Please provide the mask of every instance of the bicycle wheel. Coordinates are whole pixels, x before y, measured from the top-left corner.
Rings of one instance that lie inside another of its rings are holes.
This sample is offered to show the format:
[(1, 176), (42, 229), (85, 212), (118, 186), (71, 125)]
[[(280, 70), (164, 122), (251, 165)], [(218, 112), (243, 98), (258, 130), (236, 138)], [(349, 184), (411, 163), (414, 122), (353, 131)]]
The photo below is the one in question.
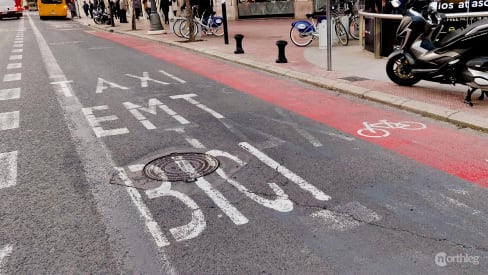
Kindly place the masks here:
[(296, 26), (292, 26), (291, 30), (290, 31), (290, 38), (293, 43), (297, 46), (302, 47), (308, 46), (313, 41), (314, 37), (311, 31), (307, 31), (301, 30)]
[[(180, 32), (183, 37), (188, 39), (190, 36), (190, 31), (188, 19), (180, 24)], [(195, 37), (198, 33), (198, 27), (196, 22), (193, 22), (194, 26)]]
[(360, 28), (359, 21), (359, 16), (357, 15), (355, 15), (351, 17), (349, 23), (349, 33), (352, 38), (358, 40), (359, 38), (360, 33), (359, 26)]
[(211, 33), (216, 36), (219, 37), (224, 35), (224, 29), (222, 25), (221, 25), (217, 27), (212, 27), (211, 29)]
[(348, 45), (348, 34), (346, 29), (342, 23), (341, 23), (338, 18), (335, 24), (335, 31), (341, 45), (346, 46)]
[(181, 38), (184, 38), (180, 31), (181, 22), (182, 23), (186, 20), (184, 19), (177, 19), (174, 23), (172, 27), (173, 27), (173, 33), (177, 36)]
[(371, 130), (364, 128), (359, 130), (358, 129), (357, 133), (362, 136), (372, 138), (379, 138), (386, 137), (390, 135), (390, 132), (386, 130), (382, 129), (375, 129)]

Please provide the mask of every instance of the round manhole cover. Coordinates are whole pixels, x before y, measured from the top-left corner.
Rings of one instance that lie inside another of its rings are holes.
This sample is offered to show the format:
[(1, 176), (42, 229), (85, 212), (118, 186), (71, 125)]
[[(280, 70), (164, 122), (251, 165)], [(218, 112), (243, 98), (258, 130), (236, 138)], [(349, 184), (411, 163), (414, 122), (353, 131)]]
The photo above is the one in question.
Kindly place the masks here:
[(197, 178), (207, 175), (215, 171), (220, 165), (219, 160), (213, 156), (202, 153), (173, 153), (156, 159), (155, 159), (145, 165), (143, 172), (147, 177), (154, 180), (175, 182), (176, 181), (194, 182)]

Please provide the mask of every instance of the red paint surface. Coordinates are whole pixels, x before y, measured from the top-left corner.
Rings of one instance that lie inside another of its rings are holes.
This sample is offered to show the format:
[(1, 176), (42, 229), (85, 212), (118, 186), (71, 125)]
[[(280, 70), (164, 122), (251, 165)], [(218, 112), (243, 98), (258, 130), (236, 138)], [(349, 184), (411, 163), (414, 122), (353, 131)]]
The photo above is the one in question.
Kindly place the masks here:
[(419, 131), (412, 131), (397, 129), (390, 130), (390, 136), (385, 138), (366, 138), (357, 134), (357, 130), (363, 128), (363, 122), (374, 123), (381, 119), (385, 119), (391, 122), (412, 121), (419, 121), (406, 114), (386, 111), (369, 106), (353, 102), (345, 98), (304, 88), (285, 80), (276, 79), (251, 70), (242, 69), (236, 66), (197, 55), (171, 47), (164, 47), (159, 44), (131, 37), (103, 32), (95, 32), (96, 36), (111, 40), (191, 71), (255, 97), (334, 128), (392, 151), (450, 174), (488, 188), (488, 139), (448, 128), (427, 124), (427, 128)]

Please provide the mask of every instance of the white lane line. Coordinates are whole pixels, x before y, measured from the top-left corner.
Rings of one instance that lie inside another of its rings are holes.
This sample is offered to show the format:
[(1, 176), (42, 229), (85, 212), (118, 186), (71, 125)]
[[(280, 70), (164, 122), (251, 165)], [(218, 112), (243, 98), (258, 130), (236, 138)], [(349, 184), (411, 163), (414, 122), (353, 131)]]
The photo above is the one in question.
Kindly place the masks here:
[(7, 245), (0, 249), (0, 274), (5, 274), (5, 273), (3, 269), (6, 257), (7, 258), (11, 254), (13, 250), (13, 246), (11, 245)]
[(22, 60), (22, 55), (11, 55), (9, 58), (9, 60)]
[(182, 83), (186, 83), (186, 81), (179, 78), (165, 71), (161, 70), (160, 71), (161, 73), (173, 79), (178, 82)]
[(133, 188), (133, 184), (127, 175), (123, 168), (118, 167), (114, 169), (117, 169), (119, 178), (123, 181), (125, 185), (130, 186), (126, 188), (132, 201), (136, 206), (139, 211), (141, 216), (144, 220), (146, 227), (152, 236), (155, 241), (156, 245), (160, 248), (166, 246), (170, 244), (169, 242), (162, 232), (158, 224), (154, 220), (150, 211), (144, 203), (142, 197), (137, 189)]
[(309, 183), (302, 178), (291, 171), (277, 162), (248, 143), (246, 142), (242, 142), (238, 145), (253, 155), (257, 158), (262, 162), (274, 170), (275, 170), (296, 184), (302, 189), (312, 194), (317, 200), (325, 201), (331, 199), (331, 197), (327, 195), (313, 185)]
[(4, 130), (15, 129), (19, 127), (19, 111), (15, 111), (11, 112), (8, 112), (0, 113), (0, 131)]
[(17, 69), (22, 68), (22, 63), (10, 63), (7, 65), (7, 69)]
[(0, 189), (11, 187), (16, 185), (17, 175), (17, 155), (18, 155), (17, 151), (11, 151), (13, 152), (0, 153)]
[(67, 97), (71, 97), (72, 95), (71, 89), (69, 85), (72, 81), (70, 80), (65, 80), (61, 81), (58, 81), (52, 82), (49, 84), (54, 85), (59, 85), (56, 90), (60, 91), (63, 95)]
[(5, 74), (3, 80), (3, 82), (18, 81), (22, 80), (21, 79), (21, 73), (16, 73), (12, 74)]
[(13, 47), (16, 48), (22, 48), (23, 47), (23, 43), (21, 44), (14, 44)]
[(12, 53), (22, 53), (23, 51), (23, 49), (14, 49), (13, 48)]
[(4, 89), (0, 90), (0, 101), (5, 100), (9, 100), (21, 98), (20, 97), (21, 88), (13, 88), (11, 89)]

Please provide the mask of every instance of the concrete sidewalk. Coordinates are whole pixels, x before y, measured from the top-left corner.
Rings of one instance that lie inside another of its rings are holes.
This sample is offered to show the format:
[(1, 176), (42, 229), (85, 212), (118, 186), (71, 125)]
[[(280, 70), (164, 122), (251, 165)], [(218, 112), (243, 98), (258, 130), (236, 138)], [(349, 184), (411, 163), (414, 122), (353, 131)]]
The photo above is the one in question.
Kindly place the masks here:
[[(166, 34), (151, 35), (147, 34), (150, 26), (149, 20), (143, 19), (136, 21), (137, 30), (131, 30), (131, 23), (123, 24), (116, 22), (114, 27), (107, 25), (96, 25), (92, 19), (84, 17), (80, 19), (74, 19), (82, 24), (102, 30), (136, 36), (183, 48), (298, 80), (321, 87), (393, 106), (463, 126), (481, 130), (488, 131), (488, 99), (481, 101), (476, 100), (478, 94), (473, 95), (473, 108), (462, 102), (468, 87), (459, 85), (455, 86), (433, 83), (422, 81), (412, 87), (402, 87), (393, 83), (387, 78), (385, 70), (386, 58), (380, 59), (375, 59), (373, 54), (362, 49), (357, 41), (353, 40), (346, 46), (332, 45), (332, 71), (327, 71), (327, 49), (319, 49), (317, 40), (307, 47), (297, 47), (290, 42), (289, 35), (290, 27), (294, 19), (278, 19), (274, 18), (231, 21), (228, 22), (229, 38), (229, 44), (225, 45), (223, 37), (203, 36), (199, 42), (189, 43), (169, 32), (169, 26), (165, 25)], [(278, 56), (278, 49), (275, 43), (279, 40), (284, 40), (288, 42), (285, 51), (288, 63), (275, 63)], [(245, 54), (233, 54), (236, 48), (234, 34), (240, 34), (245, 35), (242, 43)]]

